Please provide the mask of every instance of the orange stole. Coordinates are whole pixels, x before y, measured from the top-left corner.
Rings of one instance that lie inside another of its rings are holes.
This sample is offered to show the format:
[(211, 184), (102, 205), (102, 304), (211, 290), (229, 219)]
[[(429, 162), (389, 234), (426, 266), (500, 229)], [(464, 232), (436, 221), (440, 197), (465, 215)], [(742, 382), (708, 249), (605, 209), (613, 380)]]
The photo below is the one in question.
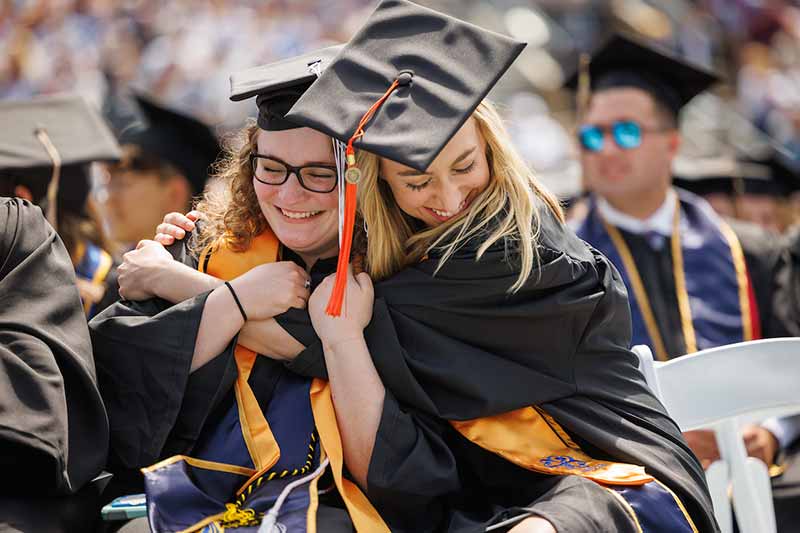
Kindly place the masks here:
[[(310, 395), (312, 410), (323, 450), (328, 457), (335, 482), (358, 532), (389, 533), (389, 529), (357, 485), (343, 477), (343, 451), (329, 385), (326, 380), (314, 379), (311, 386)], [(239, 408), (239, 415), (244, 437), (257, 471), (250, 479), (256, 479), (276, 463), (280, 455), (279, 447), (247, 381), (258, 354), (238, 344), (234, 352), (239, 375), (234, 387)], [(272, 230), (268, 229), (252, 240), (249, 249), (241, 253), (230, 250), (222, 239), (206, 248), (200, 256), (198, 269), (219, 279), (230, 280), (261, 264), (274, 262), (278, 259), (279, 243)], [(309, 515), (309, 525), (314, 524)], [(250, 481), (239, 490), (244, 490)]]
[(526, 407), (498, 415), (465, 421), (450, 421), (451, 425), (465, 437), (482, 448), (494, 453), (519, 466), (540, 473), (554, 475), (578, 475), (606, 485), (641, 485), (656, 480), (644, 471), (644, 467), (629, 464), (595, 460), (584, 453), (557, 424), (555, 420), (538, 407)]

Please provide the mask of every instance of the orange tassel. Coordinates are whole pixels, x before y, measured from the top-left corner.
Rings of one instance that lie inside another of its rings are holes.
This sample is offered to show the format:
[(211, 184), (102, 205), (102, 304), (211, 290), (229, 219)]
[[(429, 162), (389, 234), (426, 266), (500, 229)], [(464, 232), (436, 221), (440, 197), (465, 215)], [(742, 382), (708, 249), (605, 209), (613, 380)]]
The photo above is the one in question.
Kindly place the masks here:
[[(353, 238), (357, 199), (357, 184), (361, 176), (360, 170), (355, 164), (355, 152), (353, 143), (364, 135), (364, 129), (367, 123), (378, 109), (401, 83), (399, 79), (395, 80), (380, 99), (375, 102), (360, 120), (355, 132), (348, 142), (346, 150), (347, 168), (345, 175), (346, 184), (343, 226), (335, 282), (326, 310), (327, 315), (336, 317), (340, 316), (343, 305), (347, 281), (347, 272), (349, 264)], [(404, 82), (408, 84), (408, 75)]]
[(334, 287), (326, 309), (326, 313), (331, 316), (340, 316), (343, 303), (347, 280), (347, 272), (352, 244), (356, 209), (356, 201), (357, 185), (351, 183), (347, 183), (345, 191), (345, 199), (343, 229), (343, 234), (338, 259), (336, 275)]

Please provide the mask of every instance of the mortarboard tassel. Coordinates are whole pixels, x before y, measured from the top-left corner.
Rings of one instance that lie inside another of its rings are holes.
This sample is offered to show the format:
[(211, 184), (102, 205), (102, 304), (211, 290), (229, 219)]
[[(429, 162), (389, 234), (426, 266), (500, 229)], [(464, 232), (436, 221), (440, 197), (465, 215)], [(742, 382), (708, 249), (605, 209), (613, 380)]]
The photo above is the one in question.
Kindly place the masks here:
[(57, 223), (57, 202), (60, 178), (61, 157), (44, 128), (37, 128), (34, 134), (39, 141), (43, 146), (48, 155), (51, 159), (53, 164), (53, 169), (50, 181), (49, 181), (46, 194), (47, 200), (47, 210), (46, 217), (48, 221), (54, 229), (58, 230)]
[(398, 86), (410, 83), (410, 73), (401, 73), (380, 99), (375, 102), (360, 120), (355, 132), (348, 141), (345, 153), (347, 168), (345, 175), (344, 214), (335, 282), (326, 310), (327, 314), (331, 316), (340, 316), (343, 303), (347, 280), (347, 273), (352, 245), (357, 201), (357, 185), (362, 173), (356, 164), (355, 151), (353, 143), (364, 135), (364, 128), (374, 114)]
[(591, 93), (590, 62), (590, 56), (586, 53), (581, 53), (579, 60), (579, 68), (578, 85), (576, 95), (577, 102), (576, 103), (578, 122), (582, 121), (588, 109), (588, 105)]

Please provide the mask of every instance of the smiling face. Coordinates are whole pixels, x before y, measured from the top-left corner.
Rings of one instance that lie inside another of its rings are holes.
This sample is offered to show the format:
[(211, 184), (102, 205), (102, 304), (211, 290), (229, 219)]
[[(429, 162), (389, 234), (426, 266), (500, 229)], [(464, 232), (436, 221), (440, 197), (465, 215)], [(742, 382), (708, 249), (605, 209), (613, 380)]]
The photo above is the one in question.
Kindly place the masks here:
[(479, 131), (475, 119), (471, 117), (448, 143), (424, 174), (392, 160), (382, 159), (380, 165), (382, 178), (387, 182), (400, 209), (410, 216), (422, 221), (429, 227), (434, 227), (451, 219), (466, 210), (478, 195), (485, 190), (489, 183), (491, 174), (486, 154), (486, 143)]
[[(296, 175), (292, 173), (283, 185), (268, 185), (253, 178), (253, 185), (262, 211), (269, 225), (281, 243), (301, 256), (308, 265), (318, 258), (334, 257), (338, 250), (338, 188), (328, 193), (312, 192), (302, 187)], [(257, 150), (260, 155), (273, 157), (294, 166), (314, 165), (335, 165), (331, 140), (325, 135), (307, 127), (280, 131), (258, 130)]]

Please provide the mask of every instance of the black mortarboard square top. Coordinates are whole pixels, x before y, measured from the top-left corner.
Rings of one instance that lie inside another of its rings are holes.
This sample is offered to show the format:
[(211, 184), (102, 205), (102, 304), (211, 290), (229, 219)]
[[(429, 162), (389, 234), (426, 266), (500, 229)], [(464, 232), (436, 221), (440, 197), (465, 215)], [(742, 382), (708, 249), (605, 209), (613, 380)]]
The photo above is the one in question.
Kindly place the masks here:
[(404, 0), (384, 0), (376, 9), (364, 25), (288, 113), (287, 119), (323, 132), (346, 143), (354, 134), (361, 119), (400, 76), (402, 83), (375, 112), (355, 146), (424, 172), (523, 49), (525, 44)]
[(79, 165), (96, 161), (112, 161), (120, 159), (120, 150), (113, 134), (100, 115), (82, 97), (75, 95), (59, 95), (23, 100), (0, 101), (0, 169), (30, 169), (53, 166), (52, 158), (36, 134), (39, 128), (46, 133), (61, 160), (61, 166)]
[[(591, 88), (595, 91), (619, 87), (632, 87), (642, 89), (657, 98), (677, 116), (681, 108), (697, 95), (719, 81), (719, 77), (711, 71), (699, 65), (691, 64), (660, 44), (648, 42), (641, 38), (625, 33), (617, 32), (607, 38), (601, 46), (590, 55), (589, 72)], [(566, 83), (566, 87), (576, 90), (580, 77), (580, 73), (577, 64), (575, 70)]]
[(216, 137), (207, 125), (193, 118), (162, 106), (146, 96), (139, 94), (134, 97), (141, 113), (140, 122), (130, 126), (119, 134), (119, 141), (123, 146), (128, 144), (138, 146), (145, 154), (153, 155), (174, 166), (191, 184), (194, 194), (202, 193), (208, 177), (211, 165), (215, 162), (221, 152), (221, 148)]
[(284, 118), (286, 114), (310, 85), (315, 81), (319, 73), (326, 68), (343, 47), (343, 45), (335, 45), (281, 61), (249, 69), (232, 75), (230, 79), (231, 87), (231, 100), (238, 101), (257, 96), (256, 102), (259, 110), (258, 124), (261, 129), (272, 131), (294, 129), (300, 126)]

